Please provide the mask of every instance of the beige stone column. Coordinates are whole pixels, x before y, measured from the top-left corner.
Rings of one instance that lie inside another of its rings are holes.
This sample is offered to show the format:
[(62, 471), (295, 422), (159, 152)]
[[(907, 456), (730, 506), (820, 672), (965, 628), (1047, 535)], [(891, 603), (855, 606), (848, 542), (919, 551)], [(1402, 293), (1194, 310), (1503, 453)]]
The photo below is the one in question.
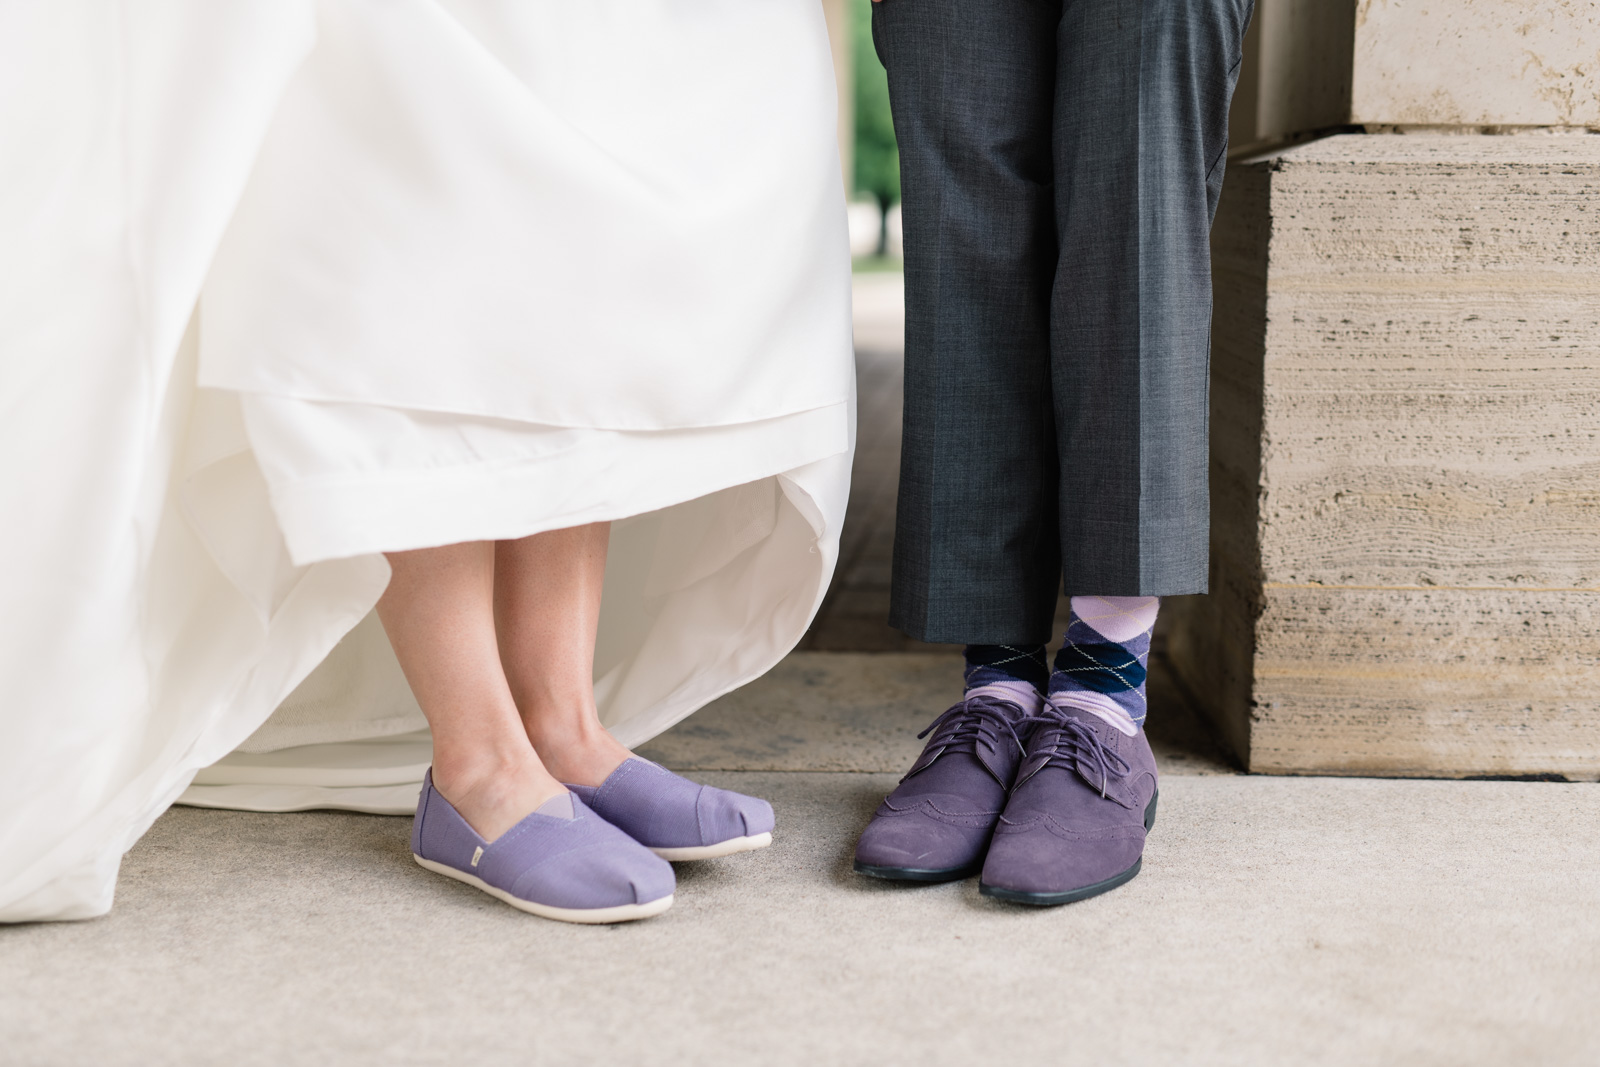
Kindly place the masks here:
[(1600, 5), (1574, 0), (1478, 0), (1463, 2), (1261, 0), (1233, 113), (1235, 143), (1255, 142), (1231, 162), (1212, 242), (1216, 289), (1212, 390), (1213, 594), (1169, 602), (1168, 656), (1176, 672), (1246, 767), (1267, 772), (1600, 777), (1600, 137), (1585, 130), (1600, 127)]

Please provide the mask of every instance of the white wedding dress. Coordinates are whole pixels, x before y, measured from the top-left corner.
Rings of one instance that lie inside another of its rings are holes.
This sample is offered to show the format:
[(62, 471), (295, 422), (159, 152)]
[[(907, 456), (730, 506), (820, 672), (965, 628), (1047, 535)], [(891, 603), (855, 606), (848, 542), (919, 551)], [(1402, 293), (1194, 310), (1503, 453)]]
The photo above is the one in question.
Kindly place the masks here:
[(425, 726), (371, 610), (389, 576), (382, 552), (614, 520), (595, 673), (603, 721), (631, 746), (770, 668), (803, 634), (832, 574), (853, 442), (848, 259), (827, 36), (816, 0), (54, 0), (0, 5), (0, 531), (7, 569), (0, 581), (0, 920), (83, 918), (109, 910), (120, 857), (172, 802), (269, 810), (409, 811), (430, 753)]

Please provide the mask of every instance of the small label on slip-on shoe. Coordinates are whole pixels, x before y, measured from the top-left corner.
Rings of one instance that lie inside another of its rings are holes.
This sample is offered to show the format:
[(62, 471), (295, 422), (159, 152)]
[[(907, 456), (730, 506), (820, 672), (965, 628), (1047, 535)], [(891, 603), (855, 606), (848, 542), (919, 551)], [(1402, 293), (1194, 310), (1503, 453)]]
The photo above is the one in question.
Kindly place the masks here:
[(471, 860), (471, 866), (476, 868), (483, 854), (484, 849), (480, 846), (475, 848), (475, 850)]

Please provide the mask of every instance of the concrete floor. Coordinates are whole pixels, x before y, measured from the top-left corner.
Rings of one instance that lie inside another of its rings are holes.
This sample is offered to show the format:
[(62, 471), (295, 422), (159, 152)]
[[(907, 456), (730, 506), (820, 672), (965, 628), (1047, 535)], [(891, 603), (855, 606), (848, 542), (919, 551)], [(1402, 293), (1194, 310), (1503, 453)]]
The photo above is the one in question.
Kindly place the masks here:
[(0, 928), (0, 1062), (10, 1065), (592, 1063), (814, 1064), (1030, 1062), (1104, 1064), (1593, 1063), (1600, 1054), (1600, 785), (1238, 776), (1186, 741), (1185, 710), (1158, 680), (1152, 708), (1164, 771), (1161, 809), (1141, 876), (1114, 894), (1046, 911), (998, 904), (979, 897), (975, 882), (908, 888), (856, 877), (848, 867), (855, 836), (907, 757), (918, 748), (909, 731), (938, 710), (960, 663), (937, 655), (799, 653), (762, 681), (657, 739), (649, 751), (681, 767), (762, 767), (695, 772), (707, 781), (771, 798), (779, 815), (778, 839), (768, 851), (679, 867), (679, 900), (664, 917), (626, 926), (591, 929), (538, 920), (414, 866), (408, 854), (409, 819), (325, 813), (271, 815), (174, 808), (127, 857), (114, 913), (96, 922)]
[(857, 295), (864, 431), (837, 582), (804, 645), (767, 677), (700, 712), (641, 751), (710, 782), (771, 798), (780, 819), (775, 844), (764, 852), (679, 867), (679, 899), (664, 917), (622, 927), (584, 928), (538, 920), (415, 866), (408, 854), (409, 819), (326, 813), (271, 815), (173, 808), (126, 858), (114, 913), (93, 923), (0, 927), (0, 1066), (229, 1064), (982, 1064), (1596, 1064), (1600, 1055), (1600, 784), (1267, 778), (1238, 775), (1223, 761), (1156, 654), (1151, 663), (1149, 731), (1164, 775), (1160, 813), (1140, 877), (1110, 895), (1060, 909), (1026, 909), (981, 899), (973, 881), (937, 887), (901, 887), (854, 876), (848, 865), (856, 833), (920, 746), (913, 735), (956, 694), (961, 662), (951, 649), (912, 642), (884, 625), (898, 447), (898, 279), (867, 275)]

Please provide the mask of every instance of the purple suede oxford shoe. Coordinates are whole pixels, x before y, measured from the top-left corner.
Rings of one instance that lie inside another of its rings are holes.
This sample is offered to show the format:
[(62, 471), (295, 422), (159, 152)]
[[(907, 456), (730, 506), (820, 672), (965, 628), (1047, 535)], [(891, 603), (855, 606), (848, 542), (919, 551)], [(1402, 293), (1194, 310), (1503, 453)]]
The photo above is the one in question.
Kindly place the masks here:
[(570, 792), (551, 799), (492, 842), (484, 841), (433, 786), (430, 770), (426, 775), (413, 826), (412, 851), (416, 862), (428, 870), (465, 882), (521, 910), (547, 918), (576, 923), (613, 923), (658, 915), (672, 905), (676, 879), (670, 866), (590, 810)]
[(1041, 905), (1063, 904), (1101, 894), (1132, 879), (1139, 872), (1146, 835), (1154, 821), (1159, 784), (1154, 758), (1143, 730), (1130, 737), (1092, 713), (1048, 702), (1034, 719), (1025, 757), (983, 864), (980, 893), (1007, 901)]
[(1000, 683), (970, 689), (962, 701), (939, 716), (919, 737), (933, 733), (916, 763), (880, 806), (858, 840), (853, 870), (877, 878), (936, 883), (965, 877), (978, 872), (1022, 753), (1016, 728), (1039, 697), (1026, 683)]
[(770, 844), (775, 821), (773, 810), (767, 801), (689, 781), (649, 761), (635, 757), (623, 761), (599, 787), (567, 786), (599, 815), (665, 860), (678, 861), (708, 859), (764, 847)]

